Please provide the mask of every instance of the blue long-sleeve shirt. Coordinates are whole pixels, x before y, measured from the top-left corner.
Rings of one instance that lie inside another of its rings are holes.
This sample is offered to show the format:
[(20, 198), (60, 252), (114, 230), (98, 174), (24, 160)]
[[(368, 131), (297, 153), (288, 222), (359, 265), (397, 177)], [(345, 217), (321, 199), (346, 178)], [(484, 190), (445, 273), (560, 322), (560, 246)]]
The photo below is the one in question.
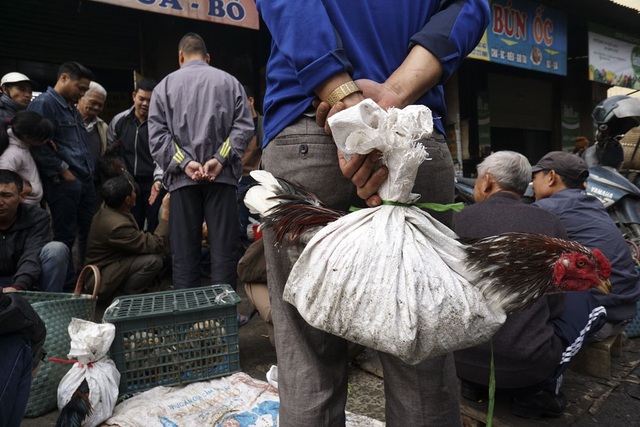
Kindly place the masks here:
[(534, 204), (556, 215), (562, 222), (570, 240), (574, 240), (592, 249), (597, 248), (611, 261), (611, 275), (610, 279), (612, 287), (610, 295), (604, 295), (598, 292), (594, 292), (595, 297), (607, 310), (607, 318), (611, 321), (620, 321), (633, 318), (636, 314), (636, 302), (640, 297), (640, 277), (636, 270), (626, 242), (600, 201), (578, 189), (565, 189), (555, 193), (550, 197), (538, 200)]
[(423, 46), (438, 58), (443, 68), (441, 82), (421, 97), (416, 103), (426, 105), (433, 111), (435, 127), (445, 133), (440, 119), (446, 112), (442, 85), (476, 46), (489, 22), (489, 9), (487, 0), (452, 0), (448, 1), (416, 0), (398, 2), (386, 0), (351, 0), (347, 2), (335, 0), (292, 1), (288, 0), (257, 0), (256, 5), (273, 38), (268, 66), (264, 126), (264, 146), (305, 111), (315, 98), (314, 89), (334, 75), (347, 71), (356, 79), (364, 78), (383, 83), (405, 59), (410, 48), (415, 44)]

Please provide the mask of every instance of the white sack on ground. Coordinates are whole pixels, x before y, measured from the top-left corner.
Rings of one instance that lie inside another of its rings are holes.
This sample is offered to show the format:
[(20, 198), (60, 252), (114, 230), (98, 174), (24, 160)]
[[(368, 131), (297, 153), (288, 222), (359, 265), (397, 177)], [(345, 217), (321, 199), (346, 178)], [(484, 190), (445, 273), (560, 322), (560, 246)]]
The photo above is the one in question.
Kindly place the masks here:
[[(464, 252), (454, 233), (418, 207), (384, 205), (351, 213), (328, 225), (313, 237), (294, 266), (285, 287), (284, 299), (293, 304), (308, 323), (317, 328), (369, 347), (395, 355), (410, 363), (416, 363), (427, 358), (487, 341), (505, 320), (505, 313), (499, 308), (489, 306), (481, 293), (458, 273), (463, 271)], [(393, 109), (386, 113), (371, 100), (365, 101), (331, 117), (329, 122), (338, 147), (347, 154), (366, 153), (378, 148), (383, 154), (382, 162), (389, 167), (389, 178), (379, 193), (384, 200), (406, 203), (415, 201), (418, 195), (411, 193), (419, 165), (428, 156), (423, 145), (415, 142), (429, 135), (433, 128), (430, 110), (422, 106), (411, 106), (403, 110)]]
[(117, 402), (119, 382), (121, 376), (114, 363), (107, 354), (115, 336), (115, 325), (108, 323), (96, 323), (77, 318), (73, 318), (69, 325), (68, 329), (71, 340), (71, 348), (67, 358), (77, 361), (63, 378), (58, 387), (58, 408), (62, 409), (70, 400), (72, 396), (85, 378), (89, 387), (89, 397), (92, 407), (92, 414), (83, 421), (82, 427), (93, 427), (97, 426), (110, 417)]
[[(199, 426), (226, 427), (232, 426), (243, 427), (278, 427), (279, 398), (277, 390), (266, 382), (257, 380), (241, 372), (229, 376), (208, 381), (193, 383), (183, 387), (156, 387), (135, 396), (116, 406), (113, 416), (105, 423), (109, 426), (128, 427)], [(382, 427), (385, 423), (362, 415), (358, 415), (346, 412), (346, 427)]]

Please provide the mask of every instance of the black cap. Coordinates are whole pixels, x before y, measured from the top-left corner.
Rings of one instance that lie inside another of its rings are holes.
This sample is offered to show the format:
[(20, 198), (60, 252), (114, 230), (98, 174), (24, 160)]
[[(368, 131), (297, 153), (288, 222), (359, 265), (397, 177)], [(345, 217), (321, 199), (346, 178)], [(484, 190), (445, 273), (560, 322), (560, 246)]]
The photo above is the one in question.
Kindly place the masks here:
[(547, 154), (540, 159), (537, 164), (532, 167), (532, 174), (541, 171), (548, 171), (553, 170), (562, 177), (577, 181), (583, 181), (588, 177), (589, 173), (587, 164), (578, 155), (560, 151), (554, 151)]

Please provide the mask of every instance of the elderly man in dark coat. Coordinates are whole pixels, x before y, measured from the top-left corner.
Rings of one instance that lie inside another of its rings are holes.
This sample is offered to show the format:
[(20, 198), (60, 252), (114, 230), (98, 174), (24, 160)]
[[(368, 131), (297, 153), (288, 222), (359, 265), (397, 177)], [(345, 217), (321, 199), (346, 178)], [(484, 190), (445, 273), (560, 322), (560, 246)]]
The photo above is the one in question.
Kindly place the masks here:
[[(495, 384), (497, 390), (507, 392), (512, 398), (512, 413), (525, 418), (558, 417), (562, 415), (566, 406), (566, 399), (560, 390), (563, 372), (568, 363), (582, 345), (604, 322), (604, 310), (600, 306), (593, 307), (581, 295), (585, 292), (573, 292), (569, 294), (554, 294), (545, 296), (526, 310), (508, 315), (505, 323), (492, 338), (495, 366)], [(520, 232), (537, 233), (559, 238), (568, 238), (560, 220), (548, 212), (535, 206), (522, 203), (519, 199), (524, 193), (532, 176), (531, 165), (523, 155), (509, 151), (499, 151), (489, 156), (477, 167), (478, 175), (474, 189), (474, 197), (477, 203), (467, 207), (455, 217), (455, 231), (463, 239), (476, 239), (508, 232)], [(486, 344), (454, 352), (457, 374), (462, 380), (462, 396), (469, 399), (485, 399), (490, 376), (491, 347)]]
[(162, 270), (164, 259), (168, 252), (168, 227), (169, 207), (168, 196), (163, 199), (160, 222), (154, 233), (141, 231), (130, 210), (136, 203), (136, 186), (124, 175), (109, 179), (102, 188), (104, 203), (94, 217), (89, 234), (87, 250), (87, 263), (96, 265), (100, 270), (102, 279), (98, 298), (102, 300), (122, 295), (139, 294), (149, 287)]

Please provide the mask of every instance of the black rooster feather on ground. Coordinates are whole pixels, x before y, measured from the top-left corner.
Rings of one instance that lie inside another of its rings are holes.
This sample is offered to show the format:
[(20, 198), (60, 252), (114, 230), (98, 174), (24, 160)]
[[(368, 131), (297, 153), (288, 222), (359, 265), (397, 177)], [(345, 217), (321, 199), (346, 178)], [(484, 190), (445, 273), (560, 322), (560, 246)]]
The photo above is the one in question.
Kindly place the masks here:
[(86, 379), (84, 379), (73, 394), (70, 400), (61, 411), (56, 423), (56, 427), (81, 427), (83, 421), (92, 414), (92, 406), (89, 397), (89, 387)]

